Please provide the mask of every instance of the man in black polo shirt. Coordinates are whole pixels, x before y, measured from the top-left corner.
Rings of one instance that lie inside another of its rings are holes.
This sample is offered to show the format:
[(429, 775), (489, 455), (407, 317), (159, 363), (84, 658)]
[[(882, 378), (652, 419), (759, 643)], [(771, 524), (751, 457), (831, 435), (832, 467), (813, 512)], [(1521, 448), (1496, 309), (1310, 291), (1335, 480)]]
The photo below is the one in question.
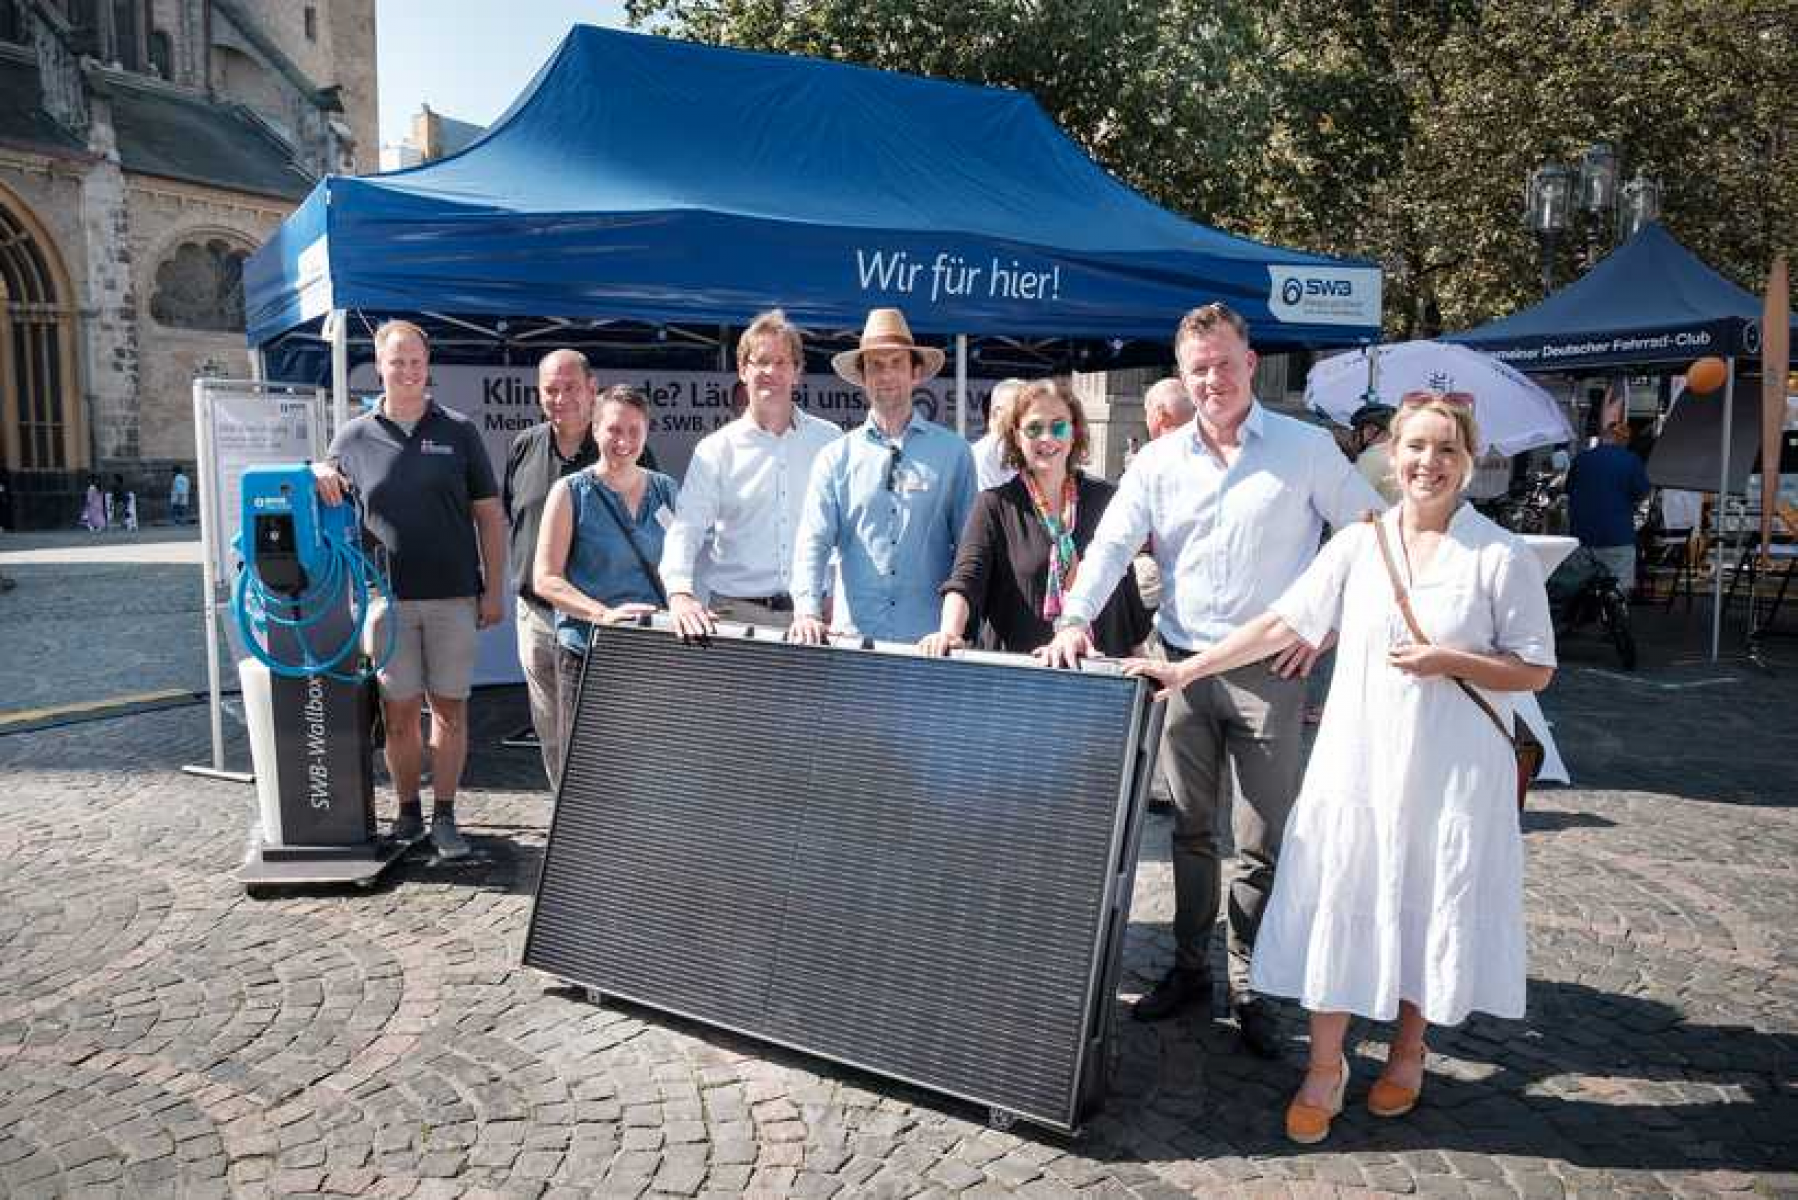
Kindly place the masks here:
[(510, 526), (510, 568), (517, 595), (515, 621), (519, 659), (526, 678), (532, 722), (540, 743), (544, 767), (552, 792), (557, 784), (564, 751), (556, 671), (557, 648), (553, 609), (532, 590), (532, 569), (545, 500), (554, 482), (597, 461), (598, 452), (592, 429), (595, 388), (587, 358), (575, 349), (554, 349), (541, 360), (538, 371), (538, 399), (547, 421), (519, 434), (512, 443), (504, 473), (503, 504)]
[(420, 791), (423, 764), (422, 705), (428, 693), (433, 717), (430, 743), (434, 805), (430, 834), (439, 854), (447, 859), (464, 857), (470, 848), (455, 826), (453, 808), (467, 749), (467, 698), (471, 688), (478, 631), (500, 621), (503, 585), (504, 519), (494, 476), (477, 427), (463, 415), (434, 404), (425, 393), (429, 372), (428, 347), (423, 331), (408, 321), (389, 321), (375, 332), (376, 367), (385, 392), (373, 410), (346, 423), (333, 438), (326, 463), (313, 466), (319, 495), (328, 504), (341, 503), (346, 483), (361, 493), (367, 532), (386, 549), (395, 605), (375, 604), (368, 628), (368, 644), (376, 652), (385, 645), (390, 622), (395, 630), (394, 652), (379, 675), (386, 733), (385, 756), (399, 805), (392, 836), (412, 841), (424, 833)]

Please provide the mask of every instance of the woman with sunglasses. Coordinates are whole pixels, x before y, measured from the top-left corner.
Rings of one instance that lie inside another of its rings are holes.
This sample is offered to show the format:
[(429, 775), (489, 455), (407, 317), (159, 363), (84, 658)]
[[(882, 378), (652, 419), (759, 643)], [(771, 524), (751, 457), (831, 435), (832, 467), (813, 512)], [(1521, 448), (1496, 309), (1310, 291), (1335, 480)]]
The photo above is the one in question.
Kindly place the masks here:
[[(975, 613), (988, 624), (1000, 650), (1025, 654), (1047, 644), (1080, 560), (1116, 488), (1079, 470), (1088, 457), (1088, 430), (1082, 406), (1064, 381), (1044, 379), (1026, 383), (997, 423), (1003, 464), (1019, 473), (1005, 484), (979, 493), (968, 519), (951, 573), (940, 589), (943, 597), (938, 630), (919, 640), (920, 651), (940, 657), (966, 645)], [(1095, 643), (1109, 656), (1129, 655), (1146, 637), (1151, 625), (1132, 576), (1127, 575), (1091, 628)]]
[[(1402, 499), (1393, 510), (1338, 532), (1297, 582), (1262, 615), (1207, 650), (1177, 664), (1136, 659), (1125, 668), (1171, 689), (1339, 632), (1337, 660), (1316, 743), (1283, 836), (1280, 866), (1257, 936), (1250, 978), (1255, 992), (1295, 997), (1310, 1014), (1309, 1069), (1285, 1116), (1288, 1138), (1306, 1144), (1323, 1141), (1343, 1103), (1348, 1067), (1342, 1046), (1350, 1014), (1399, 1024), (1382, 1071), (1365, 1102), (1375, 1117), (1398, 1117), (1414, 1108), (1423, 1089), (1427, 1026), (1457, 1024), (1475, 1010), (1511, 1019), (1524, 1015), (1525, 945), (1516, 758), (1499, 726), (1514, 721), (1512, 694), (1542, 690), (1552, 677), (1556, 653), (1542, 570), (1530, 547), (1462, 502), (1479, 443), (1471, 395), (1412, 392), (1392, 419), (1392, 462)], [(1485, 700), (1490, 714), (1455, 682), (1459, 678)]]

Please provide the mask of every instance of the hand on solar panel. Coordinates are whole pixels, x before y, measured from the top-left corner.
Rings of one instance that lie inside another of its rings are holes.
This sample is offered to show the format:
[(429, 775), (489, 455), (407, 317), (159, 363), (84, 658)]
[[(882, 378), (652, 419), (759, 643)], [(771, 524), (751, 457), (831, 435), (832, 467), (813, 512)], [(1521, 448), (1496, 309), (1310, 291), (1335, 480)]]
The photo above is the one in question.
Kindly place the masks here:
[(672, 618), (676, 633), (684, 642), (703, 643), (717, 631), (715, 614), (700, 604), (694, 596), (688, 593), (676, 592), (669, 595), (669, 613)]
[(1087, 628), (1080, 625), (1071, 625), (1058, 630), (1050, 643), (1033, 651), (1033, 656), (1048, 666), (1077, 670), (1081, 658), (1094, 656), (1097, 651)]
[(965, 648), (966, 644), (965, 639), (959, 634), (938, 631), (927, 635), (919, 640), (917, 644), (920, 653), (927, 656), (938, 657), (947, 657), (953, 650)]
[(1127, 677), (1142, 678), (1152, 681), (1158, 685), (1154, 698), (1160, 701), (1169, 698), (1174, 691), (1182, 689), (1189, 681), (1181, 665), (1163, 660), (1136, 657), (1123, 660), (1122, 671)]
[(656, 605), (642, 602), (631, 602), (615, 606), (606, 607), (596, 617), (597, 622), (606, 625), (616, 625), (634, 620), (639, 617), (657, 612)]
[(796, 616), (787, 633), (787, 641), (810, 645), (818, 645), (827, 644), (829, 637), (829, 631), (824, 622), (817, 616)]

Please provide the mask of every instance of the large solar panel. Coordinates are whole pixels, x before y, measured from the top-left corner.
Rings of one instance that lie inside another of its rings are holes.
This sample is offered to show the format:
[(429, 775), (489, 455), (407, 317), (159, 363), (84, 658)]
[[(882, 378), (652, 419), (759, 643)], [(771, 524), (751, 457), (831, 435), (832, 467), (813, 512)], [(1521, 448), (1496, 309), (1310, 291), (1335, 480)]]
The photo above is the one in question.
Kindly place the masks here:
[(726, 633), (705, 646), (687, 646), (659, 628), (600, 629), (589, 660), (525, 950), (526, 964), (590, 988), (967, 1099), (1056, 1128), (1073, 1129), (1102, 1092), (1116, 970), (1128, 906), (1142, 802), (1159, 721), (1145, 685), (1105, 671), (1055, 672), (1007, 655), (928, 660), (898, 648), (803, 647)]

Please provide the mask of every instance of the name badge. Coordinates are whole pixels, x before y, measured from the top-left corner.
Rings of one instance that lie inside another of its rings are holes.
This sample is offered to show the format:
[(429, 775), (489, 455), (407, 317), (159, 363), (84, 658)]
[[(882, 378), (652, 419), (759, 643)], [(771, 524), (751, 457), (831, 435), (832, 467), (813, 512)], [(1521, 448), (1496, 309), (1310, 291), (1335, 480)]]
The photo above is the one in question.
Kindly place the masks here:
[(427, 438), (420, 441), (420, 452), (424, 454), (453, 456), (456, 452), (455, 446), (435, 442)]
[(660, 527), (665, 531), (671, 527), (673, 520), (673, 512), (665, 506), (656, 511), (653, 518)]

